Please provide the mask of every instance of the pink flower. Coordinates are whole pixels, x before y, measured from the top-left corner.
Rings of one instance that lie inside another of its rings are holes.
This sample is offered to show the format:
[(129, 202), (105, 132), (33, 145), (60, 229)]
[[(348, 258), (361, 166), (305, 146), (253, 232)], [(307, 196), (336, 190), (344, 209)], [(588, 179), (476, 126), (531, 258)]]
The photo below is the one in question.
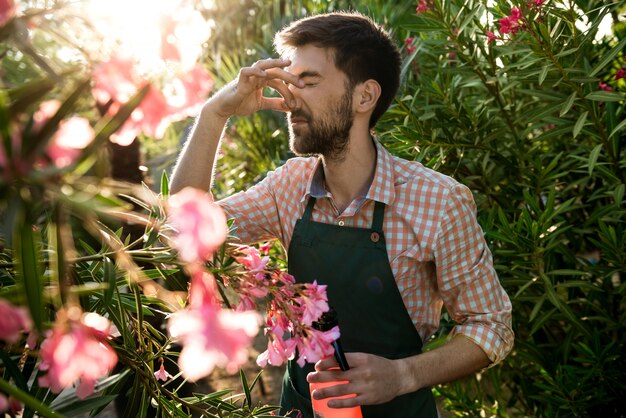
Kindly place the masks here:
[(26, 309), (22, 307), (17, 307), (4, 300), (0, 299), (0, 340), (3, 340), (8, 343), (16, 343), (21, 337), (23, 332), (30, 331), (32, 324), (30, 317)]
[(234, 258), (241, 264), (248, 269), (250, 273), (259, 273), (265, 274), (265, 270), (269, 261), (269, 256), (265, 256), (261, 257), (261, 253), (257, 248), (249, 246), (241, 246), (235, 250), (238, 252), (244, 254), (244, 256), (235, 256)]
[(167, 372), (164, 367), (165, 366), (162, 362), (160, 368), (156, 373), (155, 371), (154, 375), (157, 380), (161, 380), (165, 382), (173, 376)]
[(599, 88), (603, 91), (611, 91), (614, 89), (609, 85), (601, 81), (598, 84)]
[(63, 389), (69, 387), (80, 380), (76, 393), (78, 398), (83, 399), (92, 394), (97, 380), (108, 375), (117, 362), (117, 357), (113, 349), (104, 341), (109, 335), (110, 322), (96, 313), (89, 313), (83, 315), (79, 320), (61, 319), (63, 315), (58, 315), (57, 322), (50, 335), (42, 342), (40, 352), (41, 361), (40, 369), (48, 373), (39, 378), (39, 385), (43, 387), (49, 387), (53, 393), (58, 393)]
[(618, 69), (616, 73), (615, 78), (616, 81), (620, 79), (626, 78), (626, 67), (625, 67)]
[(2, 413), (6, 412), (9, 408), (9, 403), (8, 399), (4, 394), (0, 393), (0, 413)]
[(520, 30), (521, 26), (522, 17), (520, 8), (511, 8), (511, 15), (501, 19), (500, 22), (500, 33), (505, 34), (510, 34), (512, 35), (516, 33)]
[(413, 45), (414, 37), (407, 37), (404, 41), (405, 45), (404, 47), (407, 54), (410, 55), (416, 50), (416, 47)]
[(418, 0), (418, 5), (416, 9), (416, 14), (418, 14), (419, 16), (420, 13), (429, 11), (431, 9), (431, 5), (430, 5), (428, 0)]
[[(117, 133), (111, 135), (111, 140), (121, 145), (128, 145), (142, 132), (154, 138), (162, 138), (166, 129), (171, 123), (196, 114), (206, 99), (213, 86), (213, 82), (208, 72), (201, 65), (197, 64), (182, 74), (165, 79), (159, 90), (155, 85), (151, 85), (145, 97)], [(135, 63), (131, 58), (120, 56), (115, 56), (95, 67), (93, 72), (94, 86), (92, 90), (94, 96), (101, 105), (108, 105), (108, 114), (113, 114), (137, 92), (147, 82), (136, 72)]]
[(177, 249), (182, 260), (191, 263), (198, 263), (210, 259), (214, 252), (225, 240), (228, 232), (226, 218), (221, 208), (213, 202), (209, 195), (197, 189), (188, 187), (169, 197), (167, 205), (167, 210), (170, 223), (177, 232), (172, 245)]
[(305, 284), (305, 288), (302, 292), (301, 296), (297, 299), (297, 303), (300, 305), (302, 312), (301, 321), (304, 325), (309, 326), (313, 324), (323, 313), (328, 311), (329, 309), (326, 292), (327, 285), (318, 285), (316, 281)]
[(306, 362), (315, 363), (321, 359), (334, 354), (334, 350), (331, 344), (340, 337), (339, 328), (336, 326), (327, 331), (319, 331), (314, 329), (310, 329), (308, 335), (302, 338), (297, 339), (297, 346), (299, 353), (299, 357), (297, 362), (302, 368)]
[(234, 373), (248, 360), (248, 348), (257, 332), (259, 320), (258, 313), (253, 311), (239, 312), (223, 309), (211, 298), (205, 297), (199, 298), (195, 294), (199, 292), (203, 295), (211, 294), (213, 285), (207, 280), (192, 280), (190, 291), (190, 308), (174, 313), (168, 321), (168, 329), (172, 338), (179, 340), (183, 348), (180, 355), (178, 364), (184, 378), (195, 381), (210, 374), (215, 367), (224, 367), (228, 373)]
[(532, 8), (540, 8), (543, 4), (546, 1), (544, 0), (532, 0), (532, 2), (529, 2), (529, 6)]
[(0, 0), (0, 27), (4, 26), (5, 24), (15, 16), (16, 12), (16, 5), (14, 0)]
[(487, 33), (488, 43), (491, 43), (498, 39), (498, 38), (492, 31), (488, 31)]
[(293, 359), (296, 347), (296, 341), (291, 338), (284, 340), (283, 337), (283, 333), (276, 333), (273, 338), (268, 338), (268, 345), (266, 351), (258, 355), (256, 362), (261, 367), (266, 367), (267, 363), (273, 366), (279, 366), (288, 360)]
[(48, 147), (47, 152), (54, 164), (59, 168), (64, 168), (74, 163), (81, 154), (82, 150), (88, 146), (93, 141), (95, 134), (88, 120), (82, 117), (75, 116), (60, 122), (58, 130), (54, 135)]

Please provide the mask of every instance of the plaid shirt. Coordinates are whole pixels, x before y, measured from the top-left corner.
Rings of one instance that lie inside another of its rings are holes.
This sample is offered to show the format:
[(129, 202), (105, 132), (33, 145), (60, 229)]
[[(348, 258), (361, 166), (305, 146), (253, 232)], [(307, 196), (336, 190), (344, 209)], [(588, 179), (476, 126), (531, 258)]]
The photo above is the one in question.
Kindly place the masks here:
[(285, 248), (289, 247), (296, 221), (302, 217), (309, 195), (317, 198), (311, 220), (324, 223), (365, 228), (371, 227), (375, 200), (386, 204), (383, 227), (391, 268), (406, 308), (424, 342), (438, 329), (443, 304), (453, 320), (458, 323), (451, 333), (465, 335), (480, 346), (494, 365), (502, 360), (512, 348), (514, 338), (511, 326), (511, 303), (494, 270), (490, 253), (475, 215), (476, 207), (470, 190), (449, 177), (425, 167), (420, 163), (407, 161), (391, 155), (376, 140), (377, 160), (375, 176), (366, 196), (356, 200), (341, 214), (336, 210), (331, 193), (325, 190), (322, 166), (319, 158), (292, 158), (276, 170), (269, 173), (264, 180), (246, 191), (235, 194), (219, 202), (229, 217), (235, 218), (236, 235), (243, 241), (249, 243), (278, 238)]

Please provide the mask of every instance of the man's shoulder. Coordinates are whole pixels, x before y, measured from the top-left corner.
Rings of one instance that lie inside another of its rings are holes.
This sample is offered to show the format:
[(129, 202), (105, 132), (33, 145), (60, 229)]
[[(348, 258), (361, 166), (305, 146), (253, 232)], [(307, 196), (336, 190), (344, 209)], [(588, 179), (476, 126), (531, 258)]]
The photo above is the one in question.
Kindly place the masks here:
[(416, 187), (442, 189), (448, 190), (456, 187), (461, 184), (453, 178), (440, 172), (425, 166), (421, 163), (417, 161), (410, 161), (396, 156), (392, 156), (394, 171), (395, 182), (396, 186), (405, 184), (410, 187)]

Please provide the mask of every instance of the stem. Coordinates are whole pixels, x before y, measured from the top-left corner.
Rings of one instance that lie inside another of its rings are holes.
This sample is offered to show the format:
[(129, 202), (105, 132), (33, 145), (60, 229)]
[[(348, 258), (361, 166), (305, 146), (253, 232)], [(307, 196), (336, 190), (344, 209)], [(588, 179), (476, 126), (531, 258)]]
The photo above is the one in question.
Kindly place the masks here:
[(0, 377), (0, 391), (14, 397), (37, 412), (40, 416), (48, 418), (63, 418), (64, 416), (54, 411), (37, 399), (29, 394), (10, 384)]

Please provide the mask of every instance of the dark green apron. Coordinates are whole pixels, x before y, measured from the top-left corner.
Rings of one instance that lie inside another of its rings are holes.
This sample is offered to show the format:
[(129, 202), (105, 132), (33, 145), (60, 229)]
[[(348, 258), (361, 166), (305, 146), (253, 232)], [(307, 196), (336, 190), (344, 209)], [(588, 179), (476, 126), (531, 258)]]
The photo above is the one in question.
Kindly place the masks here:
[[(327, 285), (328, 303), (337, 311), (341, 333), (341, 341), (345, 352), (365, 352), (392, 359), (403, 358), (421, 353), (422, 341), (406, 309), (391, 270), (382, 229), (385, 205), (376, 201), (371, 229), (332, 225), (312, 221), (311, 216), (316, 198), (310, 197), (303, 216), (296, 223), (288, 254), (289, 271), (298, 282), (314, 282)], [(437, 417), (436, 405), (430, 388), (424, 388), (416, 392), (400, 396), (385, 404), (362, 407), (364, 418), (390, 418)], [(281, 414), (285, 415), (293, 409), (301, 411), (304, 418), (313, 418), (308, 384), (306, 380), (306, 375), (314, 370), (314, 365), (307, 364), (301, 369), (294, 360), (288, 363), (283, 384), (281, 400)]]

